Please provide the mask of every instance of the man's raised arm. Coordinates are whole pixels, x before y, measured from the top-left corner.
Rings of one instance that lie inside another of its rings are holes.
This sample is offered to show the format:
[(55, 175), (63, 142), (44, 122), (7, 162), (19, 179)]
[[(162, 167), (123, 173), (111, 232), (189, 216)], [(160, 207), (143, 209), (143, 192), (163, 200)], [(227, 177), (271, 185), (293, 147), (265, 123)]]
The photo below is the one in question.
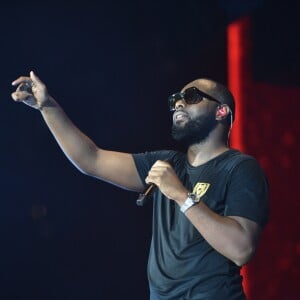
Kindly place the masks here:
[(57, 102), (50, 96), (44, 83), (31, 71), (30, 77), (22, 76), (12, 82), (12, 85), (17, 87), (16, 91), (12, 93), (12, 98), (17, 102), (22, 102), (40, 111), (47, 125), (61, 148), (70, 161), (82, 172), (86, 174), (100, 179), (129, 190), (140, 191), (143, 189), (143, 184), (140, 179), (133, 159), (131, 154), (104, 150), (96, 146), (94, 142), (78, 129), (67, 116)]

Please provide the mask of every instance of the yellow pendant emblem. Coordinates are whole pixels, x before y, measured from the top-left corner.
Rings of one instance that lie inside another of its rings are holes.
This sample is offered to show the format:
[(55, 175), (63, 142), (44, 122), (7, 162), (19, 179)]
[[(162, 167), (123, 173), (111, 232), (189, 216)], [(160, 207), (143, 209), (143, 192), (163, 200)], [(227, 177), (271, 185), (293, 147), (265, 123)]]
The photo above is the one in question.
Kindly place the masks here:
[(200, 198), (205, 194), (210, 186), (210, 184), (208, 183), (202, 183), (198, 182), (194, 187), (193, 189), (193, 193), (195, 194)]

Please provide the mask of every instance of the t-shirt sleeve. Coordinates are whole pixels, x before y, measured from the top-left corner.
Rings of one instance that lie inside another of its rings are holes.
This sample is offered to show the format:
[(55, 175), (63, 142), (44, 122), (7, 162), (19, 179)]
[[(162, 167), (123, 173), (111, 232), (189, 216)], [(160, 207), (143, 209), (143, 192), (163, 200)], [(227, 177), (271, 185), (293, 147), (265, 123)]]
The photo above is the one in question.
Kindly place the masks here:
[(226, 197), (225, 210), (224, 214), (228, 216), (239, 216), (244, 217), (256, 222), (264, 227), (268, 221), (269, 215), (269, 197), (268, 192), (269, 188), (266, 176), (265, 175), (258, 163), (255, 159), (247, 159), (238, 164), (232, 171)]

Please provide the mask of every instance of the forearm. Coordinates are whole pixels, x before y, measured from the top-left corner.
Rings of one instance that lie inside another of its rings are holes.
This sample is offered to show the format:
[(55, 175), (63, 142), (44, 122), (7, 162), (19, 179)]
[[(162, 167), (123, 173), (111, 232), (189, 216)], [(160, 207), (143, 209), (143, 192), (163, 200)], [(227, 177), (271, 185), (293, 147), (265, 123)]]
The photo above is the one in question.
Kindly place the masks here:
[(187, 217), (204, 238), (213, 248), (236, 264), (240, 266), (248, 262), (255, 250), (255, 242), (245, 228), (233, 218), (221, 216), (214, 212), (202, 202), (190, 208), (186, 213)]
[(84, 173), (88, 174), (93, 173), (94, 162), (95, 162), (98, 150), (98, 149), (94, 142), (85, 135), (75, 126), (62, 109), (56, 101), (51, 97), (48, 102), (40, 111), (48, 127), (59, 145), (65, 154), (68, 158), (78, 169)]
[[(219, 215), (210, 209), (205, 203), (201, 202), (189, 208), (185, 213), (186, 216), (208, 243), (217, 251), (238, 265), (243, 265), (251, 258), (254, 253), (261, 229), (259, 225), (253, 221), (245, 218), (235, 216), (227, 217)], [(152, 167), (147, 176), (146, 182), (156, 184), (160, 190), (167, 198), (172, 199), (181, 207), (185, 203), (188, 192), (169, 163), (162, 161), (157, 161)]]

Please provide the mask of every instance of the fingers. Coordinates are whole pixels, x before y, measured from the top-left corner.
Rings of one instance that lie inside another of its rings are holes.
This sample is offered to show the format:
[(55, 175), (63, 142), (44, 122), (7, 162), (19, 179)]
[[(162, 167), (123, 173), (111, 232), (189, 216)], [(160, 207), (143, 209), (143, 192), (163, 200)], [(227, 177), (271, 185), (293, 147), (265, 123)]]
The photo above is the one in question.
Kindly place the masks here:
[(49, 96), (45, 85), (32, 70), (29, 76), (22, 76), (13, 81), (12, 84), (13, 86), (17, 86), (16, 91), (11, 94), (12, 99), (17, 102), (22, 102), (27, 105), (33, 108), (41, 110), (46, 104), (49, 100)]
[(26, 76), (21, 76), (12, 82), (12, 85), (15, 86), (20, 84), (25, 83), (33, 85), (44, 85), (43, 83), (36, 74), (32, 71), (30, 71), (30, 77)]
[(156, 161), (150, 170), (146, 179), (147, 184), (148, 183), (151, 182), (156, 184), (159, 185), (162, 178), (166, 176), (166, 175), (174, 172), (173, 169), (169, 163), (165, 161), (157, 160), (159, 161)]
[(169, 162), (163, 161), (156, 161), (150, 170), (145, 180), (147, 184), (152, 183), (156, 185), (162, 193), (168, 198), (176, 201), (185, 197), (186, 198), (187, 191), (182, 182)]
[(43, 84), (43, 83), (37, 75), (32, 71), (30, 71), (30, 78), (34, 84)]
[(168, 162), (160, 160), (157, 160), (154, 164), (151, 169), (151, 171), (156, 171), (161, 172), (163, 173), (168, 171), (169, 169), (169, 172), (172, 168), (172, 167)]
[(28, 100), (31, 96), (32, 98), (32, 94), (26, 91), (16, 91), (11, 94), (11, 98), (12, 97), (14, 101), (18, 102), (22, 102)]
[(26, 83), (29, 84), (32, 82), (31, 78), (24, 76), (20, 76), (20, 77), (13, 81), (12, 84), (14, 86), (18, 85), (22, 83)]
[(154, 163), (153, 167), (164, 167), (168, 168), (166, 167), (171, 167), (171, 164), (169, 162), (162, 160), (158, 160)]
[(32, 94), (32, 85), (30, 83), (27, 82), (23, 83), (19, 84), (19, 85), (16, 90), (17, 92), (21, 91), (25, 91)]

